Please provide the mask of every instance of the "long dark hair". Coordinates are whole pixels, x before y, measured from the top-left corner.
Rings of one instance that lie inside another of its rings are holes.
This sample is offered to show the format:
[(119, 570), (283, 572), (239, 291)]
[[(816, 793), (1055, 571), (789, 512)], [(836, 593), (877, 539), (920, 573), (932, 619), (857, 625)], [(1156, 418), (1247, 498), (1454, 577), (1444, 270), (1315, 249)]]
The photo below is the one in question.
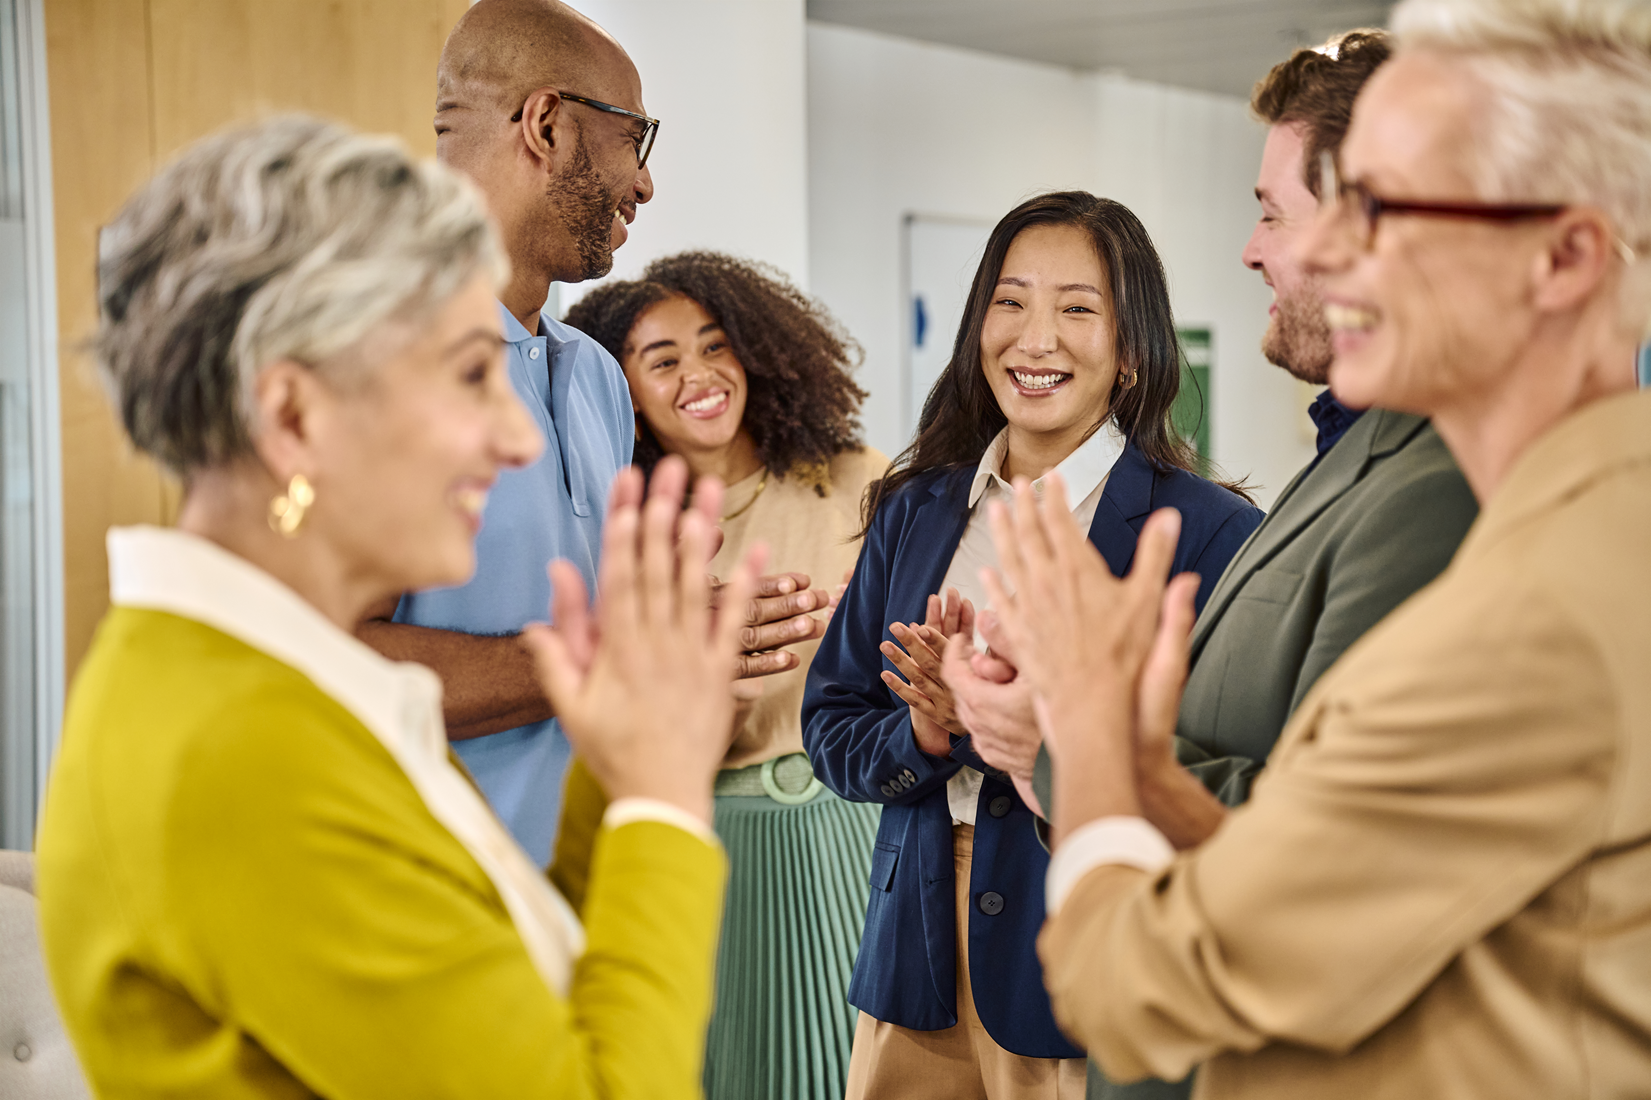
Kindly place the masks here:
[[(857, 412), (865, 395), (850, 375), (862, 356), (858, 346), (826, 308), (797, 289), (774, 267), (714, 252), (694, 251), (654, 260), (637, 281), (609, 283), (597, 288), (570, 309), (564, 321), (589, 335), (622, 362), (625, 343), (643, 312), (677, 294), (697, 302), (723, 329), (747, 376), (748, 396), (743, 422), (764, 465), (777, 477), (795, 473), (815, 482), (816, 492), (824, 496), (823, 467), (838, 453), (863, 447)], [(634, 462), (649, 473), (665, 453), (650, 425), (639, 413)]]
[[(1031, 226), (1071, 226), (1088, 232), (1108, 275), (1120, 382), (1135, 372), (1135, 385), (1114, 389), (1107, 414), (1155, 467), (1199, 472), (1198, 454), (1174, 429), (1169, 417), (1180, 388), (1181, 364), (1166, 276), (1159, 256), (1139, 219), (1123, 204), (1078, 190), (1040, 195), (1011, 210), (993, 229), (971, 287), (951, 358), (925, 401), (915, 440), (895, 460), (888, 475), (867, 487), (863, 505), (863, 534), (883, 501), (912, 479), (937, 468), (975, 465), (1007, 422), (981, 367), (981, 334), (1007, 252), (1017, 235)], [(1249, 500), (1242, 484), (1219, 483)], [(1106, 422), (1103, 415), (1090, 430)]]

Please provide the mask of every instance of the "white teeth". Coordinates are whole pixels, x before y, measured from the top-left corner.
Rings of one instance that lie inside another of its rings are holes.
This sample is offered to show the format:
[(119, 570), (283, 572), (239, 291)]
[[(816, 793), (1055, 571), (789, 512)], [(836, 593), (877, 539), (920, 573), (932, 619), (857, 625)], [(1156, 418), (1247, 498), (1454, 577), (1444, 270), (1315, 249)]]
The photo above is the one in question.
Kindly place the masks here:
[(455, 491), (455, 501), (460, 509), (478, 517), (483, 513), (488, 497), (488, 490), (476, 488), (467, 488)]
[(1378, 318), (1374, 312), (1361, 308), (1333, 303), (1326, 303), (1324, 307), (1324, 317), (1327, 325), (1333, 330), (1363, 330), (1373, 328), (1377, 324)]
[(685, 411), (694, 412), (707, 411), (721, 404), (726, 397), (726, 393), (717, 393), (684, 405)]
[(1070, 375), (1062, 373), (1048, 374), (1033, 374), (1010, 370), (1012, 375), (1020, 386), (1029, 389), (1044, 389), (1051, 388), (1068, 379)]

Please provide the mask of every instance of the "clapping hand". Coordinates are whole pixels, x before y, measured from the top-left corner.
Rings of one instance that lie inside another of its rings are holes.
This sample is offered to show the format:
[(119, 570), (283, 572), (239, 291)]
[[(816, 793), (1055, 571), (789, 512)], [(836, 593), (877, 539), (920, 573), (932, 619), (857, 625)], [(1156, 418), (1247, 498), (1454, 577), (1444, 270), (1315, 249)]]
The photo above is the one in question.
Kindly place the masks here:
[[(647, 797), (673, 804), (710, 822), (712, 777), (725, 755), (734, 702), (731, 687), (740, 653), (741, 621), (735, 616), (713, 614), (706, 571), (714, 545), (714, 517), (720, 508), (721, 486), (713, 478), (700, 481), (693, 509), (681, 511), (688, 468), (679, 458), (668, 456), (658, 464), (645, 503), (639, 471), (623, 470), (616, 479), (605, 524), (597, 606), (591, 607), (577, 569), (565, 560), (551, 563), (556, 626), (532, 626), (524, 634), (565, 734), (611, 798)], [(764, 552), (759, 546), (742, 563), (724, 587), (727, 603), (740, 607), (753, 598)]]
[[(1173, 732), (1174, 712), (1161, 696), (1141, 697), (1141, 686), (1179, 691), (1179, 681), (1162, 665), (1184, 652), (1185, 625), (1199, 578), (1189, 573), (1168, 581), (1180, 528), (1180, 514), (1166, 508), (1152, 515), (1139, 536), (1133, 566), (1127, 578), (1117, 579), (1072, 520), (1059, 474), (1050, 474), (1041, 502), (1023, 479), (1017, 479), (1013, 510), (994, 502), (989, 515), (1003, 573), (1016, 589), (1011, 599), (995, 572), (982, 575), (1001, 618), (1020, 673), (1031, 681), (1039, 727), (1056, 765), (1056, 842), (1072, 829), (1098, 816), (1142, 814), (1136, 783), (1137, 717), (1151, 718), (1150, 736), (1161, 743)], [(1169, 735), (1163, 731), (1165, 710), (1169, 712)]]
[(1030, 783), (1042, 736), (1034, 714), (1032, 686), (1005, 656), (1011, 648), (997, 615), (990, 610), (979, 613), (977, 627), (990, 648), (984, 653), (976, 652), (971, 640), (957, 633), (946, 641), (942, 676), (954, 696), (958, 718), (972, 738), (973, 748), (985, 763), (1007, 774), (1033, 812), (1042, 812)]
[(944, 603), (939, 595), (928, 596), (924, 624), (891, 623), (889, 629), (897, 642), (882, 642), (880, 652), (894, 664), (899, 673), (883, 670), (881, 680), (910, 707), (914, 735), (918, 747), (931, 755), (944, 756), (951, 751), (951, 734), (961, 729), (951, 691), (942, 677), (942, 658), (948, 639), (954, 635), (973, 641), (975, 614), (972, 602), (961, 597), (956, 587), (947, 591)]

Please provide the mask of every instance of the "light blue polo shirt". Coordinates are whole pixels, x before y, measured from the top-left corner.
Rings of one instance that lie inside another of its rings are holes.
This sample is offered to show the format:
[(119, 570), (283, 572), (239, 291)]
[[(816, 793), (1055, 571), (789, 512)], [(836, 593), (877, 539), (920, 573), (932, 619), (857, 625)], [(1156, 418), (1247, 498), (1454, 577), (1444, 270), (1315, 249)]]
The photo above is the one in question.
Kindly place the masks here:
[[(501, 305), (510, 378), (546, 440), (543, 455), (529, 468), (502, 471), (489, 497), (476, 545), (477, 563), (473, 580), (461, 586), (405, 595), (394, 618), (399, 622), (482, 635), (514, 634), (530, 622), (547, 620), (551, 589), (545, 567), (554, 558), (566, 558), (580, 570), (588, 591), (594, 593), (605, 502), (614, 475), (632, 461), (634, 420), (626, 382), (617, 361), (589, 336), (541, 314), (539, 336), (533, 336)], [(453, 744), (496, 811), (526, 851), (543, 865), (549, 862), (570, 748), (558, 724), (551, 720)]]

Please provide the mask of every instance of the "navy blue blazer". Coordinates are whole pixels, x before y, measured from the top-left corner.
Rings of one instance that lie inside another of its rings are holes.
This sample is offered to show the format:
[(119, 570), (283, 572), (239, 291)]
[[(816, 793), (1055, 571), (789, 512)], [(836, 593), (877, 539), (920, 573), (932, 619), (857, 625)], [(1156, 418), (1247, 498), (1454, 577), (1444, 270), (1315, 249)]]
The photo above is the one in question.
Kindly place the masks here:
[[(969, 519), (968, 495), (975, 470), (944, 469), (915, 478), (881, 506), (866, 536), (851, 582), (812, 661), (802, 708), (804, 747), (820, 780), (842, 798), (884, 805), (873, 855), (865, 929), (847, 997), (851, 1003), (875, 1018), (915, 1030), (937, 1030), (956, 1025), (954, 852), (946, 783), (965, 764), (985, 772), (975, 828), (970, 889), (969, 964), (976, 1011), (993, 1039), (1012, 1053), (1035, 1057), (1081, 1057), (1055, 1026), (1034, 943), (1044, 919), (1044, 878), (1049, 858), (1035, 831), (1035, 819), (1004, 775), (984, 765), (967, 736), (954, 738), (950, 756), (930, 756), (914, 742), (908, 706), (880, 681), (881, 670), (895, 668), (878, 652), (892, 622), (923, 621), (927, 596), (939, 590)], [(1226, 490), (1182, 470), (1156, 471), (1132, 443), (1113, 467), (1088, 536), (1118, 576), (1129, 570), (1139, 531), (1153, 509), (1174, 505), (1184, 516), (1174, 572), (1195, 571), (1204, 578), (1198, 603), (1263, 517), (1261, 511)]]

